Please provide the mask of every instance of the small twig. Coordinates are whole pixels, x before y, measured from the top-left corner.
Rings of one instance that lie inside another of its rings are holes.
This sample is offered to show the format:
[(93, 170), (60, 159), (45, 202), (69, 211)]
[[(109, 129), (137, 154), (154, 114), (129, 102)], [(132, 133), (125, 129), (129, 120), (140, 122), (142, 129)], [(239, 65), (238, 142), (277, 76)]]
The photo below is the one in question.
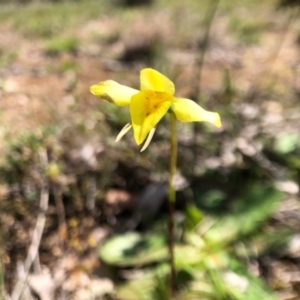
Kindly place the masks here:
[(42, 270), (40, 262), (39, 255), (36, 255), (36, 256), (33, 262), (33, 267), (34, 273), (39, 274), (41, 274)]
[[(39, 204), (40, 211), (38, 215), (35, 227), (33, 233), (31, 242), (25, 262), (24, 267), (24, 275), (18, 280), (14, 289), (11, 296), (11, 300), (19, 300), (23, 293), (31, 267), (37, 255), (45, 225), (46, 219), (46, 212), (48, 208), (49, 194), (49, 189), (48, 182), (44, 181), (41, 192), (40, 201), (40, 206)], [(42, 162), (46, 165), (48, 161), (46, 153), (41, 153)]]

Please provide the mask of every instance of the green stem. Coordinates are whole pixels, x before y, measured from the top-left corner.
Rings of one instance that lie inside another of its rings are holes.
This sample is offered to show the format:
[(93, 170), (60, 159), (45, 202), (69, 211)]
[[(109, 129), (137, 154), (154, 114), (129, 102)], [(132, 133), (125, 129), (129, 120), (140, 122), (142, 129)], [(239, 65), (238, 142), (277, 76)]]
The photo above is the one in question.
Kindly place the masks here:
[(174, 259), (174, 207), (176, 199), (176, 193), (174, 183), (174, 177), (176, 172), (177, 154), (177, 145), (176, 124), (176, 120), (175, 116), (173, 112), (170, 113), (171, 127), (171, 142), (170, 165), (169, 189), (168, 214), (169, 218), (168, 223), (169, 251), (170, 273), (170, 294), (172, 299), (175, 293), (176, 287), (175, 280), (176, 282), (176, 273)]

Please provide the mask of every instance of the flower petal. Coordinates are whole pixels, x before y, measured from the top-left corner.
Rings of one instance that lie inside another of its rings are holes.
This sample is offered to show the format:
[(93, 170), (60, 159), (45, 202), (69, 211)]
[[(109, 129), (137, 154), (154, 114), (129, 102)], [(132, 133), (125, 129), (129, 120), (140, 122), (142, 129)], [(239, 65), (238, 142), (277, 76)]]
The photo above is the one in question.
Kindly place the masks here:
[(123, 137), (132, 127), (131, 123), (129, 123), (125, 125), (119, 133), (117, 137), (116, 138), (115, 142), (119, 142)]
[(139, 92), (139, 91), (129, 87), (122, 85), (121, 85), (116, 82), (112, 80), (108, 80), (99, 83), (90, 87), (90, 89), (91, 93), (100, 98), (116, 105), (121, 106), (126, 106), (130, 104), (131, 97)]
[(149, 145), (153, 137), (156, 130), (156, 128), (152, 128), (148, 135), (146, 140), (141, 150), (139, 151), (142, 152), (149, 146)]
[(174, 95), (175, 91), (175, 87), (172, 81), (171, 81), (165, 76), (155, 70), (150, 68), (146, 68), (146, 69), (141, 70), (140, 77), (141, 90), (144, 91), (146, 90), (151, 91), (168, 93), (170, 96)]
[(140, 92), (132, 97), (130, 105), (130, 112), (132, 121), (132, 125), (134, 132), (134, 137), (137, 144), (140, 145), (145, 139), (152, 128), (156, 127), (157, 124), (161, 119), (167, 112), (171, 105), (171, 101), (163, 101), (156, 103), (156, 107), (149, 112), (149, 101), (151, 101), (145, 94), (144, 92)]
[(221, 123), (220, 117), (218, 113), (214, 112), (207, 111), (200, 107), (198, 104), (191, 100), (182, 98), (173, 98), (174, 100), (172, 107), (175, 114), (178, 120), (182, 122), (201, 122), (203, 121), (208, 122), (214, 125), (218, 128), (222, 126)]

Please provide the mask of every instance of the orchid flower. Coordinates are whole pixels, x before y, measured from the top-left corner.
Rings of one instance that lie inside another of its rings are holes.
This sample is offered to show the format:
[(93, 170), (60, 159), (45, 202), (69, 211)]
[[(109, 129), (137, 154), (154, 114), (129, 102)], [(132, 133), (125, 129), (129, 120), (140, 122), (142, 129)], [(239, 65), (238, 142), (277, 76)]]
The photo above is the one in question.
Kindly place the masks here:
[(219, 114), (215, 112), (206, 111), (195, 102), (188, 99), (175, 97), (175, 87), (172, 81), (154, 69), (147, 68), (140, 71), (140, 91), (123, 85), (111, 80), (104, 81), (90, 87), (90, 92), (101, 99), (102, 99), (119, 106), (130, 106), (131, 123), (125, 125), (118, 135), (115, 141), (118, 141), (133, 127), (135, 142), (139, 145), (143, 143), (147, 137), (147, 139), (141, 151), (145, 150), (149, 144), (154, 134), (156, 127), (159, 122), (169, 110), (173, 111), (177, 119), (182, 122), (209, 122), (217, 127), (221, 127), (221, 122)]

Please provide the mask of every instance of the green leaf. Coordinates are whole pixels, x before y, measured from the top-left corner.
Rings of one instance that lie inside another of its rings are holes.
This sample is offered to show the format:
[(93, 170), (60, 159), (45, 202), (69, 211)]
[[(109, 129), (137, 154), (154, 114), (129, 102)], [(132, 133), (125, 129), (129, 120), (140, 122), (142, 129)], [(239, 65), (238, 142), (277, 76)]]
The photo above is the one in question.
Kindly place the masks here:
[(257, 232), (254, 236), (246, 238), (239, 243), (235, 245), (235, 253), (240, 257), (244, 258), (262, 256), (267, 255), (271, 253), (276, 253), (285, 246), (286, 246), (291, 237), (293, 233), (292, 229), (286, 228), (278, 228), (277, 230), (272, 228), (272, 232), (266, 232), (266, 230), (261, 232)]
[(208, 243), (212, 243), (221, 246), (225, 243), (233, 241), (241, 236), (245, 236), (254, 232), (262, 223), (268, 219), (275, 210), (278, 204), (283, 197), (282, 193), (272, 187), (267, 187), (259, 185), (255, 185), (248, 189), (245, 195), (235, 202), (236, 204), (229, 215), (215, 219), (213, 224), (209, 230), (204, 234), (204, 238)]
[(168, 253), (166, 245), (165, 238), (163, 235), (143, 235), (139, 233), (135, 232), (130, 232), (128, 233), (114, 236), (101, 246), (99, 252), (100, 256), (106, 263), (117, 266), (140, 266), (160, 261), (167, 259)]
[(131, 280), (124, 284), (119, 286), (116, 290), (116, 294), (118, 299), (127, 300), (154, 300), (152, 299), (161, 300), (169, 300), (166, 294), (169, 288), (165, 280), (169, 273), (169, 266), (163, 263), (155, 267), (144, 269), (139, 278)]
[(201, 196), (201, 205), (204, 205), (204, 207), (212, 209), (212, 208), (216, 208), (222, 204), (225, 200), (226, 198), (226, 194), (222, 191), (213, 189), (206, 192)]
[(275, 150), (280, 153), (282, 154), (286, 154), (294, 151), (296, 148), (299, 142), (299, 134), (297, 133), (293, 132), (291, 133), (287, 133), (280, 135), (277, 139), (275, 143)]
[(192, 205), (188, 205), (185, 212), (187, 229), (192, 229), (198, 225), (201, 221), (203, 219), (203, 215), (202, 213), (196, 206)]
[(121, 286), (117, 289), (117, 293), (118, 299), (127, 300), (153, 300), (152, 295), (154, 287), (154, 282), (153, 278), (141, 278), (143, 279), (133, 280)]
[[(261, 280), (250, 273), (247, 267), (244, 266), (239, 262), (235, 260), (231, 260), (231, 262), (229, 268), (232, 272), (241, 278), (243, 278), (248, 281), (248, 283), (247, 287), (243, 290), (242, 290), (237, 287), (232, 287), (236, 290), (235, 291), (239, 293), (241, 297), (240, 299), (243, 300), (243, 299), (252, 300), (262, 299), (267, 300), (276, 300), (277, 298), (273, 293)], [(230, 285), (234, 285), (234, 281), (233, 283)]]
[(247, 268), (234, 259), (233, 259), (224, 251), (215, 252), (216, 262), (220, 257), (226, 264), (219, 264), (218, 268), (216, 263), (213, 265), (204, 263), (201, 268), (194, 268), (193, 277), (189, 283), (183, 297), (179, 297), (180, 300), (197, 299), (203, 299), (212, 300), (219, 299), (242, 300), (256, 300), (260, 299), (269, 300), (275, 300), (276, 298), (270, 289), (258, 278), (252, 275)]

